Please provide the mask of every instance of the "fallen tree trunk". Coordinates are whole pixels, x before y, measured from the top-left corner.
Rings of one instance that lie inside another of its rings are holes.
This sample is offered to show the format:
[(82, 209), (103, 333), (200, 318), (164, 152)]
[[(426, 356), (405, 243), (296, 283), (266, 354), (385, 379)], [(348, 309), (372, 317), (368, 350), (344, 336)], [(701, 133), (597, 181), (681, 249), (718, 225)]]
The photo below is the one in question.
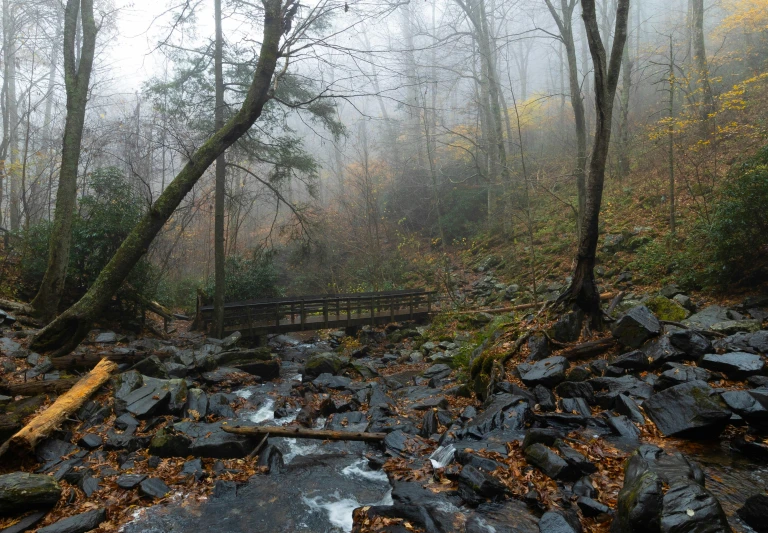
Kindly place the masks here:
[(37, 444), (61, 426), (63, 422), (81, 408), (90, 397), (105, 383), (110, 379), (111, 375), (117, 368), (117, 363), (104, 359), (92, 370), (82, 378), (67, 392), (62, 395), (49, 407), (9, 439), (0, 449), (0, 457), (10, 449), (19, 455), (33, 451)]
[[(524, 310), (538, 307), (545, 302), (538, 302), (536, 303), (530, 303), (507, 307), (499, 308), (464, 311), (461, 313), (490, 313), (488, 314), (502, 313), (520, 310)], [(616, 293), (604, 293), (600, 295), (601, 300), (607, 300), (614, 297)]]
[(302, 427), (279, 427), (269, 426), (249, 427), (231, 426), (223, 425), (222, 429), (228, 433), (251, 436), (260, 436), (268, 434), (272, 437), (302, 438), (319, 440), (352, 441), (378, 442), (384, 440), (386, 433), (373, 433), (307, 429)]
[(606, 338), (600, 339), (568, 347), (556, 354), (570, 360), (576, 360), (590, 357), (601, 354), (618, 345), (617, 340), (612, 337), (608, 337)]
[(162, 360), (170, 357), (171, 353), (160, 353), (136, 352), (125, 354), (104, 354), (98, 353), (76, 354), (52, 358), (51, 361), (55, 369), (91, 369), (103, 359), (107, 359), (119, 364), (124, 363), (137, 363), (142, 361), (150, 355), (155, 355)]
[(24, 383), (14, 384), (4, 383), (0, 384), (0, 394), (11, 396), (34, 396), (39, 394), (54, 393), (61, 393), (66, 391), (73, 387), (78, 380), (77, 378), (71, 378), (67, 379), (62, 379), (43, 381), (32, 381)]

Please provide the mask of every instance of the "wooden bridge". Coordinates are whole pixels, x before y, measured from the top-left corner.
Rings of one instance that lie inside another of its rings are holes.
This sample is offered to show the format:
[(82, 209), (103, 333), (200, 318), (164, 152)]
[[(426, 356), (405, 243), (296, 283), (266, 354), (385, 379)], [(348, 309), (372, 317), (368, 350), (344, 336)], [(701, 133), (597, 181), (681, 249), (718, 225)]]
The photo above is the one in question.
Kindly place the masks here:
[[(435, 292), (418, 289), (410, 290), (278, 298), (226, 303), (224, 311), (225, 336), (238, 331), (245, 337), (261, 337), (270, 334), (326, 329), (352, 328), (367, 325), (379, 325), (406, 320), (425, 320), (432, 311)], [(196, 323), (199, 328), (209, 332), (213, 322), (213, 305), (198, 305)]]

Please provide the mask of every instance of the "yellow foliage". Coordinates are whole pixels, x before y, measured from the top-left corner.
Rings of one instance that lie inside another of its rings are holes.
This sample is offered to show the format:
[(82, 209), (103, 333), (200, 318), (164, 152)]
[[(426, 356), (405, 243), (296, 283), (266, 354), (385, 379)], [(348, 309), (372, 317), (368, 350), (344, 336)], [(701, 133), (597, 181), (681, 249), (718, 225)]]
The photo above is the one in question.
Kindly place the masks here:
[(723, 0), (723, 7), (728, 14), (722, 21), (718, 29), (721, 32), (726, 33), (735, 30), (739, 30), (745, 33), (757, 33), (768, 31), (768, 0)]

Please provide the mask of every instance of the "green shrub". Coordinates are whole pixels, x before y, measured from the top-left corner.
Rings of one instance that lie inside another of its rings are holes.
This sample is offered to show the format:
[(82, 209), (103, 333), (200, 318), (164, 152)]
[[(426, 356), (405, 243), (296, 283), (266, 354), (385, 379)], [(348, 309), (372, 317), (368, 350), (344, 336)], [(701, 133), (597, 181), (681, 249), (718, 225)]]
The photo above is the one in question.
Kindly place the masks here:
[[(225, 291), (225, 301), (229, 302), (281, 296), (282, 291), (277, 285), (278, 273), (273, 261), (273, 254), (267, 252), (255, 251), (252, 257), (244, 257), (240, 255), (232, 255), (225, 260), (225, 278), (226, 282)], [(209, 299), (213, 297), (214, 291), (214, 280), (212, 277), (206, 286), (205, 292)]]

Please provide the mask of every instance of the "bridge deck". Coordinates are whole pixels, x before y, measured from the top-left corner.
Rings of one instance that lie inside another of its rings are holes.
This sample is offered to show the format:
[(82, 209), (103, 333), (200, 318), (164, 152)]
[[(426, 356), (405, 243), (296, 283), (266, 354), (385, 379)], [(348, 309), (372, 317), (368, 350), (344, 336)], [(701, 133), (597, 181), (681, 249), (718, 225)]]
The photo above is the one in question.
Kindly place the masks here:
[[(405, 290), (384, 292), (280, 298), (227, 303), (224, 310), (225, 335), (239, 330), (244, 336), (258, 337), (267, 334), (349, 327), (367, 325), (380, 325), (401, 320), (424, 320), (431, 314), (434, 292), (422, 290)], [(198, 306), (197, 324), (205, 330), (209, 329), (213, 321), (213, 306)]]

